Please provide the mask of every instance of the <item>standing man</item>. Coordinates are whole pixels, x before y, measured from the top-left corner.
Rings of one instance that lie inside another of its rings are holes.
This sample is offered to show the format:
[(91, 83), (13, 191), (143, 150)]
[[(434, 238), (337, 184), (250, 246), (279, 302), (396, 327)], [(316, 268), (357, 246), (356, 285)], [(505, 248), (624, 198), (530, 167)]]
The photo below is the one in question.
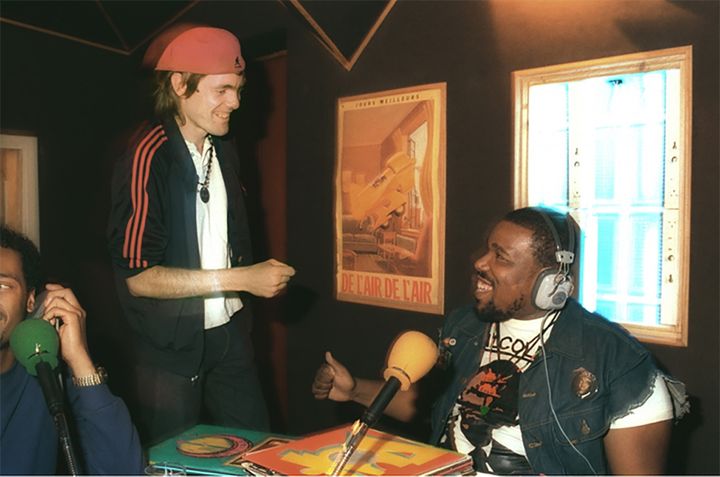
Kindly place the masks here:
[(204, 412), (214, 424), (263, 430), (268, 428), (268, 415), (255, 369), (250, 334), (251, 316), (237, 292), (247, 292), (260, 297), (273, 297), (282, 291), (295, 272), (292, 267), (272, 259), (253, 265), (243, 190), (238, 175), (238, 159), (232, 145), (222, 137), (228, 133), (231, 113), (239, 107), (245, 67), (237, 37), (223, 29), (194, 26), (171, 39), (163, 49), (155, 66), (155, 107), (157, 120), (144, 126), (114, 170), (108, 238), (120, 301), (133, 333), (138, 362), (136, 373), (139, 430), (145, 444), (151, 444), (182, 431), (198, 422)]
[[(663, 473), (673, 417), (679, 418), (685, 410), (684, 386), (659, 372), (647, 350), (618, 325), (588, 311), (570, 297), (574, 284), (570, 271), (577, 241), (574, 220), (549, 209), (523, 208), (509, 213), (492, 229), (485, 254), (475, 262), (474, 293), (476, 304), (451, 312), (441, 330), (439, 368), (447, 374), (447, 386), (432, 406), (432, 443), (472, 455), (477, 471), (501, 474), (659, 474)], [(312, 390), (317, 399), (351, 400), (368, 406), (381, 387), (380, 382), (355, 378), (327, 352), (326, 362), (317, 372)], [(403, 421), (414, 417), (417, 389), (398, 393), (385, 412)]]
[(42, 309), (41, 318), (57, 326), (62, 360), (71, 374), (65, 381), (64, 395), (72, 411), (70, 423), (77, 431), (77, 442), (82, 452), (83, 470), (89, 474), (116, 474), (135, 475), (144, 473), (143, 457), (138, 436), (127, 409), (122, 400), (111, 393), (105, 381), (104, 372), (93, 364), (89, 354), (85, 331), (86, 314), (71, 290), (56, 284), (47, 284), (43, 302), (38, 304), (36, 293), (40, 285), (40, 257), (36, 246), (26, 237), (2, 225), (0, 233), (0, 475), (54, 475), (58, 467), (59, 437), (38, 379), (31, 375), (19, 362), (9, 344), (15, 329), (35, 307)]

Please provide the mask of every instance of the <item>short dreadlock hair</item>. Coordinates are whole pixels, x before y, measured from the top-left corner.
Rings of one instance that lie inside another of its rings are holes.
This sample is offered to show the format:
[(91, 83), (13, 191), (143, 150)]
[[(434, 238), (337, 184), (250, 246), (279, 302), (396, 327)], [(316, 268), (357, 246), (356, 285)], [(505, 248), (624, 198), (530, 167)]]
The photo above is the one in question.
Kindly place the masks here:
[[(505, 215), (504, 220), (526, 228), (533, 232), (533, 254), (537, 261), (544, 267), (552, 267), (558, 265), (555, 254), (557, 247), (554, 236), (542, 214), (544, 213), (551, 221), (560, 239), (560, 245), (563, 250), (567, 250), (570, 242), (570, 233), (573, 234), (574, 249), (576, 248), (578, 243), (575, 222), (570, 216), (549, 208), (542, 207), (527, 207), (512, 211)], [(575, 254), (575, 250), (569, 250)]]

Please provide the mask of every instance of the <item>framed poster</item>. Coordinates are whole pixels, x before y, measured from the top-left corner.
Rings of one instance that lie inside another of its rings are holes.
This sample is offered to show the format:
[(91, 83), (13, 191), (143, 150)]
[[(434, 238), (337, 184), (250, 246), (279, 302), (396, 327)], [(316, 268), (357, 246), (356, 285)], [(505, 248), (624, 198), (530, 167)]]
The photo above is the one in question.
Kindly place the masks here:
[(0, 223), (26, 235), (40, 248), (39, 233), (39, 198), (37, 153), (38, 149), (36, 137), (22, 134), (4, 134), (0, 135)]
[(339, 98), (337, 106), (337, 150), (335, 184), (335, 287), (337, 300), (439, 314), (444, 313), (445, 170), (445, 117), (446, 83), (437, 83), (356, 96)]

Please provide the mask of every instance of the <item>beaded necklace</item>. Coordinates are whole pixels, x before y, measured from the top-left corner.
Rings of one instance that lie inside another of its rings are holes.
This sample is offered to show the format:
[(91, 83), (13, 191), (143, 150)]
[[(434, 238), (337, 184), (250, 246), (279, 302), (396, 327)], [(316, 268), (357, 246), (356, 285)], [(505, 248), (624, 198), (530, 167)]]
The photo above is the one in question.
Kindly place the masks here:
[(208, 203), (210, 196), (209, 190), (208, 188), (210, 180), (210, 175), (212, 168), (212, 164), (214, 152), (214, 146), (211, 138), (209, 138), (210, 144), (209, 151), (210, 155), (207, 166), (205, 177), (203, 181), (197, 183), (200, 187), (200, 191), (199, 191), (202, 202)]

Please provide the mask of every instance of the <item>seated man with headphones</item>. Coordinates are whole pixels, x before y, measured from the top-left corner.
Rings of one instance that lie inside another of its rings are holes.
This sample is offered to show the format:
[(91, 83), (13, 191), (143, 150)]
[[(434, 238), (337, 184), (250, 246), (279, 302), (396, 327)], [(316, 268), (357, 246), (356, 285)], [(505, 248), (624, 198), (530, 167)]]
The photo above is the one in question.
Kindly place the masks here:
[[(440, 335), (438, 368), (449, 374), (446, 387), (433, 406), (431, 443), (473, 455), (477, 471), (501, 474), (661, 474), (664, 469), (672, 422), (687, 410), (684, 386), (659, 372), (649, 352), (620, 326), (584, 309), (571, 296), (574, 287), (570, 269), (575, 257), (576, 225), (570, 216), (545, 208), (524, 208), (510, 212), (490, 231), (486, 253), (475, 262), (474, 290), (475, 304), (452, 312), (445, 321)], [(326, 352), (326, 361), (317, 372), (312, 390), (316, 398), (370, 404), (383, 382), (354, 378), (343, 365)], [(397, 394), (384, 412), (397, 419), (409, 421), (416, 413), (417, 387)]]

